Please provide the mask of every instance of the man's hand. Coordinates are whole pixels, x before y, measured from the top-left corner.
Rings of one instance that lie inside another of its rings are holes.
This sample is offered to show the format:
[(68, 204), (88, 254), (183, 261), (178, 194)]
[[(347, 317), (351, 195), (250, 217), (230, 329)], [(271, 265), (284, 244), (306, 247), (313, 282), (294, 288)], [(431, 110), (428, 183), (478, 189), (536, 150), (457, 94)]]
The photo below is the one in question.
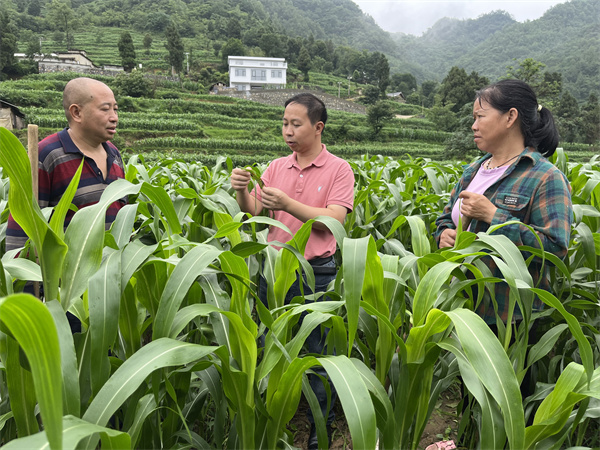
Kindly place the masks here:
[(234, 168), (231, 175), (230, 180), (232, 188), (237, 191), (243, 191), (248, 189), (248, 185), (251, 179), (251, 175), (248, 171), (238, 168)]
[(439, 243), (439, 248), (452, 247), (454, 246), (456, 238), (457, 233), (455, 229), (447, 228), (441, 233)]
[(468, 217), (466, 218), (475, 219), (490, 224), (497, 210), (496, 206), (486, 197), (483, 195), (465, 191), (464, 191), (459, 194), (459, 198), (461, 199), (460, 210), (461, 215)]
[(272, 210), (286, 210), (289, 204), (290, 200), (289, 196), (285, 193), (279, 189), (271, 187), (265, 187), (262, 191), (262, 201), (263, 207)]

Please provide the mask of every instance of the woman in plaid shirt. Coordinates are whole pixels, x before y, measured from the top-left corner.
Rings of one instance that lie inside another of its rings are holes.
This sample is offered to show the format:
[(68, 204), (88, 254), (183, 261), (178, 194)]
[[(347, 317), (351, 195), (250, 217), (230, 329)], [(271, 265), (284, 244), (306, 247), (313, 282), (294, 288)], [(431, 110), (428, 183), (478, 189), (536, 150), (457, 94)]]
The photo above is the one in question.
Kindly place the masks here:
[[(493, 234), (504, 234), (518, 246), (539, 247), (538, 238), (542, 241), (544, 250), (562, 258), (567, 255), (573, 214), (569, 183), (565, 175), (545, 158), (555, 153), (559, 137), (551, 112), (546, 108), (539, 105), (535, 94), (529, 85), (519, 80), (503, 80), (478, 91), (473, 107), (474, 122), (472, 128), (476, 145), (486, 154), (480, 159), (466, 167), (462, 177), (452, 191), (450, 201), (436, 222), (437, 228), (435, 236), (440, 248), (454, 246), (459, 215), (468, 229), (474, 233), (485, 232), (489, 227), (515, 220), (531, 226), (535, 230), (537, 237), (525, 226), (518, 223), (502, 226)], [(495, 283), (494, 293), (497, 306), (496, 311), (488, 293), (476, 310), (488, 324), (493, 325), (508, 318), (508, 303), (510, 288), (506, 282)], [(547, 262), (542, 273), (541, 261), (536, 258), (528, 265), (534, 284), (543, 289), (550, 290)], [(505, 278), (489, 256), (482, 259), (489, 267), (494, 277)], [(518, 321), (522, 317), (517, 305), (512, 319)], [(533, 306), (535, 311), (543, 308), (540, 300), (536, 299)]]

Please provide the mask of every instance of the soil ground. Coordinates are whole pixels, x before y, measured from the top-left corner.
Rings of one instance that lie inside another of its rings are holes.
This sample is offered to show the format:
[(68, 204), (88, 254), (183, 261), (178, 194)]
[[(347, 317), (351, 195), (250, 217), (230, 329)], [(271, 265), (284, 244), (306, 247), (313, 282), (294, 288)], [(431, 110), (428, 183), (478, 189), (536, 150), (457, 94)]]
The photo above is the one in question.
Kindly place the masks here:
[[(460, 401), (460, 394), (455, 387), (451, 388), (441, 394), (420, 440), (419, 449), (423, 449), (433, 443), (438, 441), (452, 439), (456, 442), (459, 418), (457, 414), (457, 406)], [(308, 407), (306, 400), (302, 397), (297, 413), (290, 423), (289, 428), (294, 434), (294, 447), (301, 449), (306, 449), (310, 429), (310, 425), (305, 413)], [(333, 426), (332, 444), (329, 448), (337, 450), (343, 449), (348, 450), (353, 449), (350, 433), (340, 405), (339, 400), (336, 405), (336, 419)]]

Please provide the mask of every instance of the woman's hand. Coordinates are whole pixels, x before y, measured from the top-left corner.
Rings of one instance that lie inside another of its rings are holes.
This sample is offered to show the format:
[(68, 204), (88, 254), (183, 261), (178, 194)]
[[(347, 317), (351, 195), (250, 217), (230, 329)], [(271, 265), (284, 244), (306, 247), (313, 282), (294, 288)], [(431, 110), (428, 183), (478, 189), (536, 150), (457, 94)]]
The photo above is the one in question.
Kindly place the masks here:
[(452, 247), (454, 246), (456, 238), (457, 233), (455, 229), (447, 228), (441, 233), (439, 243), (439, 248)]
[(490, 224), (497, 210), (496, 206), (486, 197), (483, 195), (465, 191), (464, 191), (459, 194), (459, 198), (461, 199), (460, 210), (461, 215), (465, 216), (468, 218), (484, 222)]

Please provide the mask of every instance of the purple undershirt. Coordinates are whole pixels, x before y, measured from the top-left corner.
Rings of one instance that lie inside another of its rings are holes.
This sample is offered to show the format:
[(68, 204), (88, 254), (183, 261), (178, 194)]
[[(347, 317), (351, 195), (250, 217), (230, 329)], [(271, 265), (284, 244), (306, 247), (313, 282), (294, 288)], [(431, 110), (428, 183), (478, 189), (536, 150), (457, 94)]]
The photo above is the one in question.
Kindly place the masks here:
[[(480, 194), (484, 194), (486, 190), (498, 180), (504, 173), (509, 166), (500, 167), (491, 169), (485, 169), (483, 164), (482, 164), (476, 175), (464, 191)], [(454, 205), (452, 211), (452, 219), (455, 225), (458, 226), (458, 222), (460, 211), (460, 204), (463, 199), (458, 199)]]

